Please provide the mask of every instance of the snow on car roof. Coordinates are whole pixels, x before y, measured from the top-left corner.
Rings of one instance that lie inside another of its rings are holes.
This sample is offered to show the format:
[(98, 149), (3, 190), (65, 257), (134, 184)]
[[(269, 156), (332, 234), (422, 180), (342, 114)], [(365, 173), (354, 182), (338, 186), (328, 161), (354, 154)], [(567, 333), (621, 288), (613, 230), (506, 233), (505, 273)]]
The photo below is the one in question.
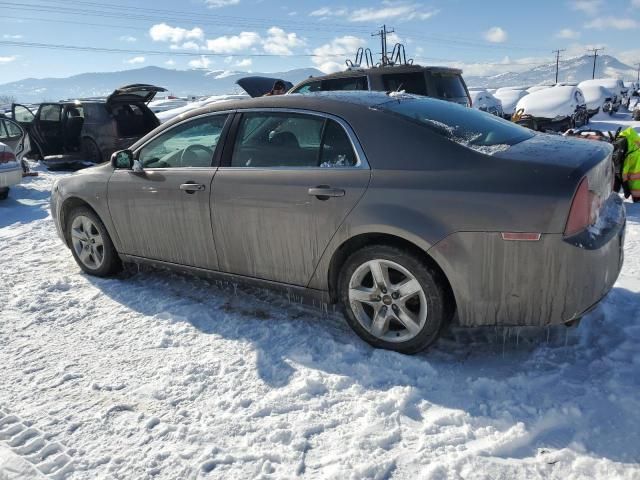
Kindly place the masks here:
[(561, 115), (569, 115), (573, 113), (575, 109), (575, 105), (574, 97), (577, 87), (571, 86), (557, 86), (534, 92), (526, 96), (519, 100), (516, 107), (516, 111), (523, 109), (525, 113), (536, 117), (551, 118)]

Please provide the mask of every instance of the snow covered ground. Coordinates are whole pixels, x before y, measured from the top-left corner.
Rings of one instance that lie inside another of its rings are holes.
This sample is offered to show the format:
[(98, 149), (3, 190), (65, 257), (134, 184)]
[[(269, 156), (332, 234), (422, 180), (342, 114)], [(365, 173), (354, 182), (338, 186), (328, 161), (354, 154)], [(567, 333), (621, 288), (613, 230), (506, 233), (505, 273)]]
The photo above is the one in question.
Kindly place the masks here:
[[(627, 203), (628, 219), (625, 269), (610, 296), (576, 328), (459, 330), (451, 333), (427, 353), (411, 357), (373, 349), (360, 342), (338, 315), (327, 315), (260, 290), (243, 290), (165, 272), (131, 269), (114, 279), (98, 279), (83, 275), (57, 237), (47, 208), (51, 182), (59, 173), (45, 173), (25, 181), (0, 208), (0, 479), (20, 478), (89, 479), (103, 478), (220, 479), (274, 478), (349, 479), (640, 479), (640, 206)], [(605, 129), (629, 118), (621, 114), (594, 125)]]

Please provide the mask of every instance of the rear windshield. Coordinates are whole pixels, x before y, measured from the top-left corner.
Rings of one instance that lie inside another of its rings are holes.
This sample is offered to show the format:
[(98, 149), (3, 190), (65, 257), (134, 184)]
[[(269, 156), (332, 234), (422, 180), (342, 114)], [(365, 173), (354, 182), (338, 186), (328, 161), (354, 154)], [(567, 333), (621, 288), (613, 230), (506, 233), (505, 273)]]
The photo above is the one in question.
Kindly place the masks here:
[(432, 72), (431, 77), (432, 87), (435, 92), (434, 96), (445, 99), (458, 98), (466, 98), (467, 94), (461, 79), (459, 75), (443, 73), (436, 73)]
[(487, 113), (452, 103), (424, 97), (416, 97), (406, 95), (380, 105), (376, 108), (390, 111), (407, 118), (422, 125), (435, 133), (462, 145), (487, 154), (493, 154), (506, 149), (510, 146), (530, 138), (534, 135), (530, 130)]
[(424, 72), (411, 72), (409, 73), (398, 73), (382, 75), (383, 82), (385, 91), (403, 91), (407, 93), (427, 96), (427, 90)]

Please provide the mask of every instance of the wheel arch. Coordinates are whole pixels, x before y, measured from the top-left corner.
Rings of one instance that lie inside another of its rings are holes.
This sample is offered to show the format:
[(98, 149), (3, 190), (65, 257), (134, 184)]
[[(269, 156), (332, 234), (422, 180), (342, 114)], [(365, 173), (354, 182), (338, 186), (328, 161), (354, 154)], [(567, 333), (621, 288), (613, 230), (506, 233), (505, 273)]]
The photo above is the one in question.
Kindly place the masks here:
[(328, 276), (328, 288), (330, 301), (334, 303), (338, 302), (338, 295), (337, 288), (340, 272), (342, 267), (349, 256), (358, 250), (368, 245), (389, 245), (407, 250), (421, 260), (428, 266), (436, 271), (447, 295), (447, 302), (451, 310), (451, 317), (455, 313), (456, 307), (456, 302), (454, 292), (451, 284), (444, 271), (436, 261), (423, 249), (414, 243), (401, 237), (392, 234), (382, 233), (363, 233), (354, 236), (346, 240), (335, 250), (329, 263)]
[(67, 247), (70, 247), (70, 240), (68, 233), (67, 225), (69, 214), (75, 209), (81, 207), (85, 207), (89, 209), (98, 217), (105, 227), (111, 238), (113, 239), (112, 235), (101, 216), (92, 205), (90, 205), (87, 201), (75, 196), (73, 196), (65, 199), (60, 207), (59, 214), (59, 222)]

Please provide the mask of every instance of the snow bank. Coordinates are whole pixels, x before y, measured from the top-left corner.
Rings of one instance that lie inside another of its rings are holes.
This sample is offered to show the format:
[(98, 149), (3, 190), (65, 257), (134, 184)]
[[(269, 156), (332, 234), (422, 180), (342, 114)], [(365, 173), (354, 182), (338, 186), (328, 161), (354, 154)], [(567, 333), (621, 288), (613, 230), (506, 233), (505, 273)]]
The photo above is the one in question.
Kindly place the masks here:
[(375, 479), (515, 478), (520, 479), (636, 479), (640, 477), (640, 351), (640, 205), (629, 204), (625, 267), (611, 295), (577, 327), (452, 330), (427, 353), (411, 357), (371, 348), (359, 340), (331, 308), (309, 309), (260, 289), (241, 289), (232, 284), (213, 283), (165, 272), (134, 268), (111, 280), (85, 276), (56, 236), (47, 206), (51, 183), (59, 174), (43, 171), (14, 190), (15, 203), (0, 206), (0, 304), (3, 310), (0, 325), (0, 412), (12, 422), (0, 421), (0, 449), (33, 462), (37, 471), (64, 480), (105, 478), (212, 479), (282, 478)]

